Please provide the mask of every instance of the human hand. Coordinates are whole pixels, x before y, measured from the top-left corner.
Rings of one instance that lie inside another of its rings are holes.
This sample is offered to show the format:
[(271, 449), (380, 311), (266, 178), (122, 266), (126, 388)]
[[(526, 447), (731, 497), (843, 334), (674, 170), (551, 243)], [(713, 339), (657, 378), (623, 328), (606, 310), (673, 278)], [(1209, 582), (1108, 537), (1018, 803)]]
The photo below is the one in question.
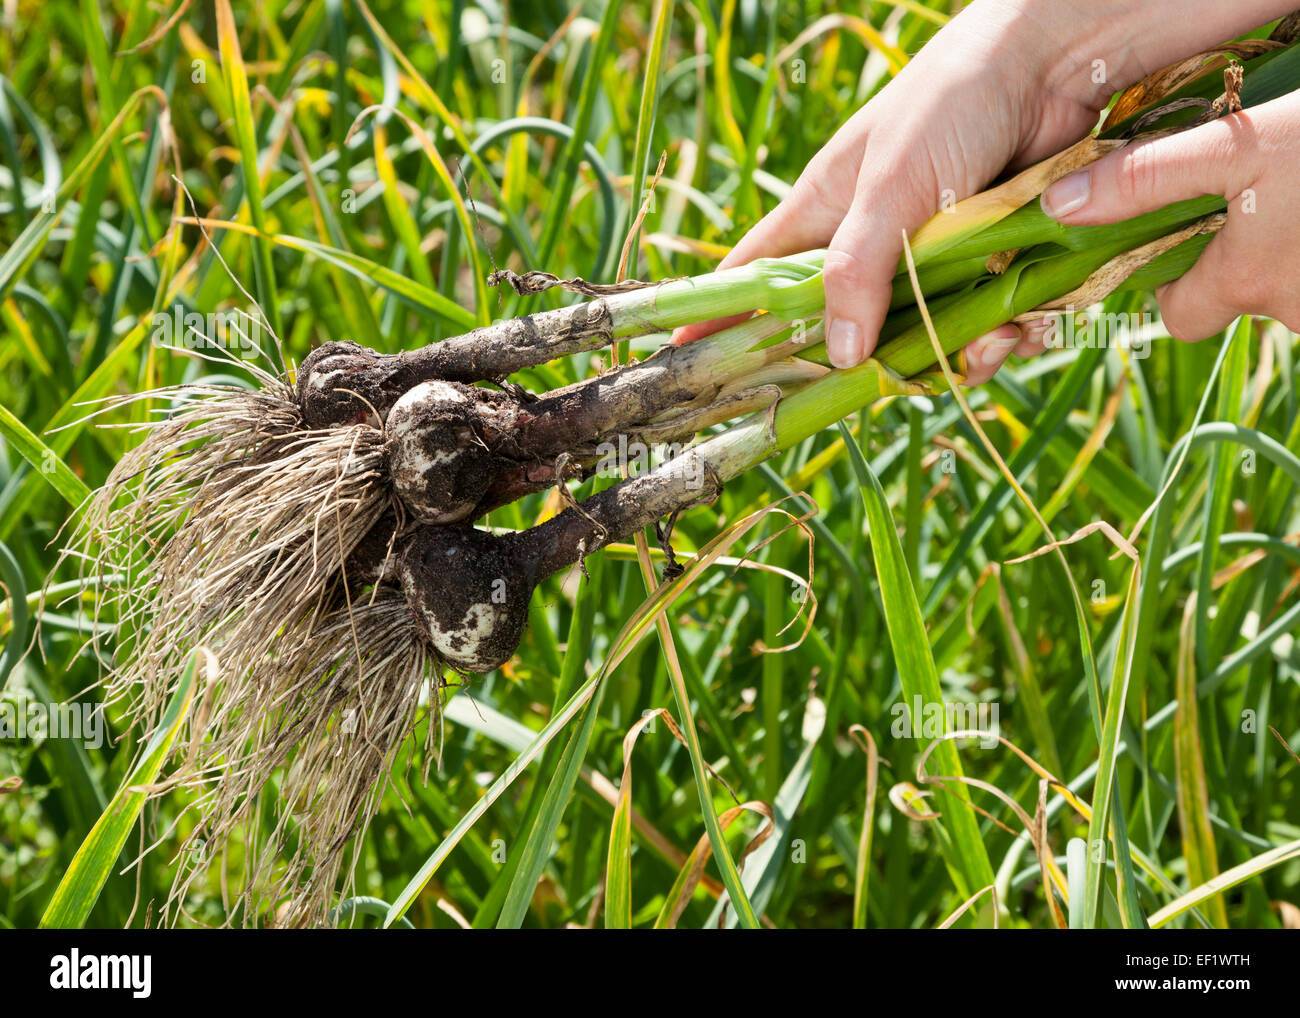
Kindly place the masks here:
[(1044, 210), (1064, 224), (1075, 225), (1109, 224), (1183, 200), (1209, 194), (1222, 194), (1228, 202), (1228, 220), (1185, 276), (1156, 290), (1164, 326), (1173, 338), (1196, 341), (1223, 331), (1239, 314), (1261, 314), (1278, 320), (1293, 331), (1300, 331), (1300, 96), (1298, 92), (1180, 133), (1135, 144), (1054, 183), (1041, 198)]
[[(1063, 74), (1059, 50), (1059, 39), (1078, 35), (1068, 5), (1017, 2), (999, 5), (977, 3), (963, 10), (874, 98), (857, 112), (810, 162), (787, 197), (736, 245), (719, 267), (731, 267), (765, 256), (780, 256), (829, 245), (825, 266), (827, 352), (835, 366), (849, 367), (871, 355), (889, 303), (890, 287), (901, 252), (901, 230), (914, 231), (942, 206), (977, 192), (1006, 167), (1028, 165), (1079, 138), (1093, 125), (1109, 94), (1090, 85), (1087, 75)], [(701, 338), (736, 319), (687, 326), (673, 337), (679, 343)], [(1065, 77), (1075, 78), (1075, 88), (1064, 87)], [(1048, 54), (1055, 58), (1056, 72), (1049, 69)]]
[[(842, 127), (806, 168), (787, 197), (739, 242), (720, 268), (828, 245), (825, 267), (827, 353), (835, 366), (848, 367), (871, 355), (888, 306), (891, 285), (901, 253), (901, 232), (913, 232), (941, 207), (978, 192), (1003, 170), (1021, 168), (1064, 148), (1088, 132), (1112, 93), (1175, 58), (1219, 41), (1268, 19), (1267, 0), (1245, 0), (1230, 11), (1209, 3), (1197, 18), (1175, 17), (1187, 4), (1153, 3), (1134, 9), (1105, 0), (1079, 5), (1066, 0), (1016, 0), (1007, 4), (974, 3), (944, 27), (898, 76)], [(968, 380), (974, 385), (990, 377), (1010, 352), (1031, 353), (1043, 348), (1037, 337), (1009, 324), (977, 340), (967, 348)], [(676, 343), (690, 342), (737, 320), (733, 318), (687, 327), (673, 336)], [(1147, 31), (1137, 20), (1162, 23), (1161, 32)], [(1110, 68), (1099, 82), (1093, 70), (1099, 61)]]

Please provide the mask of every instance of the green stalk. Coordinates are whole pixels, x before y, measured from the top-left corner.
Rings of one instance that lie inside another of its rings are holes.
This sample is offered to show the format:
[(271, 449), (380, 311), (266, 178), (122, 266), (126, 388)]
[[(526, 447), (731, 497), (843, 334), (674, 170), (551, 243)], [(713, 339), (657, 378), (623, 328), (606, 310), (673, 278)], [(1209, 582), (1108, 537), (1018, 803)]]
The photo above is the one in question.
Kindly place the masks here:
[[(472, 380), (505, 375), (564, 356), (598, 349), (617, 341), (666, 331), (708, 319), (764, 310), (787, 322), (807, 325), (825, 309), (821, 270), (826, 251), (816, 250), (780, 259), (760, 259), (741, 267), (609, 293), (595, 291), (593, 300), (485, 326), (401, 356), (403, 377)], [(1047, 218), (1034, 202), (964, 243), (944, 250), (940, 244), (918, 255), (918, 264), (928, 256), (933, 262), (918, 272), (921, 285), (936, 311), (945, 310), (945, 301), (965, 310), (966, 296), (952, 291), (989, 276), (985, 264), (988, 254), (1043, 245), (1045, 252), (1064, 248), (1090, 266), (1100, 253), (1108, 257), (1160, 236), (1223, 205), (1217, 197), (1182, 203), (1107, 227), (1063, 227)], [(882, 334), (887, 338), (898, 332), (920, 336), (920, 323), (909, 318), (913, 297), (906, 275), (894, 279), (890, 307), (894, 310)], [(1190, 241), (1158, 260), (1160, 266), (1138, 278), (1142, 285), (1175, 277), (1202, 248)], [(991, 277), (977, 289), (983, 298), (1015, 288), (1030, 264), (1024, 255), (1004, 275)], [(1021, 310), (1031, 308), (1066, 291), (1045, 279), (1044, 296)], [(519, 293), (536, 293), (548, 286), (523, 285)], [(1013, 316), (1018, 310), (991, 324), (990, 329)], [(1064, 270), (1072, 263), (1052, 261)]]
[[(1145, 241), (1136, 238), (1120, 244), (1043, 259), (994, 278), (965, 297), (931, 312), (945, 355), (951, 355), (962, 349), (966, 344), (1020, 314), (1044, 304), (1081, 285), (1095, 271), (1112, 258)], [(913, 325), (879, 349), (874, 358), (854, 368), (835, 371), (781, 401), (772, 426), (777, 450), (787, 449), (888, 392), (889, 373), (902, 379), (921, 373), (934, 364), (934, 355), (924, 324)]]
[(698, 322), (706, 317), (723, 317), (762, 308), (787, 321), (819, 316), (825, 300), (820, 268), (825, 252), (821, 250), (781, 259), (759, 259), (744, 266), (642, 288), (603, 298), (611, 315), (613, 338), (621, 339), (663, 331)]
[[(873, 358), (851, 369), (835, 370), (783, 397), (774, 414), (749, 419), (695, 447), (723, 483), (734, 478), (775, 453), (786, 450), (881, 397), (908, 392), (906, 380), (934, 366), (934, 352), (924, 325), (916, 322), (881, 346)], [(945, 355), (954, 355), (968, 343), (1020, 314), (1046, 304), (1077, 288), (1111, 259), (1162, 235), (1165, 231), (1153, 223), (1144, 232), (1132, 232), (1122, 241), (1086, 250), (1028, 260), (974, 289), (931, 306), (932, 319)], [(1199, 250), (1191, 240), (1152, 261), (1143, 272), (1143, 281), (1172, 273)]]
[[(986, 258), (993, 253), (1050, 243), (1078, 251), (1115, 243), (1123, 243), (1134, 235), (1154, 230), (1159, 234), (1168, 233), (1181, 226), (1225, 208), (1222, 196), (1205, 196), (1176, 203), (1117, 223), (1094, 226), (1069, 226), (1061, 224), (1043, 211), (1039, 201), (1031, 201), (1001, 220), (988, 226), (974, 236), (947, 247), (914, 252), (916, 265), (934, 265), (978, 257)], [(906, 269), (900, 258), (898, 275), (906, 281)]]
[(1213, 238), (1213, 234), (1204, 234), (1193, 237), (1167, 252), (1153, 259), (1146, 265), (1141, 267), (1115, 289), (1117, 293), (1147, 291), (1181, 277), (1190, 269)]
[[(820, 272), (826, 251), (817, 250), (781, 259), (760, 259), (747, 265), (604, 298), (613, 319), (613, 337), (619, 339), (672, 329), (699, 321), (705, 316), (720, 317), (761, 308), (789, 320), (818, 317), (824, 305)], [(1064, 226), (1045, 214), (1035, 201), (971, 238), (953, 246), (916, 253), (916, 264), (927, 266), (918, 274), (924, 292), (931, 296), (987, 276), (986, 263), (990, 254), (1053, 243), (1088, 259), (1098, 251), (1109, 251), (1108, 258), (1136, 246), (1134, 238), (1154, 239), (1225, 207), (1221, 197), (1210, 196), (1177, 203), (1119, 223), (1102, 226)], [(1142, 289), (1154, 284), (1146, 281), (1177, 266), (1189, 266), (1209, 238), (1198, 238), (1181, 246), (1177, 257), (1162, 256), (1151, 263), (1160, 265), (1123, 289)], [(915, 303), (905, 269), (894, 280), (890, 308), (895, 310)], [(997, 279), (1014, 277), (1013, 269)], [(1059, 290), (1043, 299), (1048, 300), (1065, 291)]]
[[(760, 307), (789, 319), (818, 314), (822, 308), (820, 271), (826, 251), (818, 250), (782, 259), (760, 259), (745, 266), (649, 287), (606, 299), (614, 319), (616, 339), (698, 322), (702, 313), (719, 317)], [(974, 281), (987, 273), (987, 257), (1002, 251), (1054, 244), (1083, 255), (1114, 248), (1112, 255), (1134, 247), (1134, 237), (1155, 238), (1224, 208), (1222, 197), (1210, 196), (1177, 203), (1119, 223), (1100, 226), (1064, 226), (1045, 214), (1035, 201), (971, 238), (948, 248), (916, 253), (916, 264), (928, 267), (918, 275), (927, 295)], [(893, 283), (892, 310), (915, 302), (905, 269), (900, 269)]]

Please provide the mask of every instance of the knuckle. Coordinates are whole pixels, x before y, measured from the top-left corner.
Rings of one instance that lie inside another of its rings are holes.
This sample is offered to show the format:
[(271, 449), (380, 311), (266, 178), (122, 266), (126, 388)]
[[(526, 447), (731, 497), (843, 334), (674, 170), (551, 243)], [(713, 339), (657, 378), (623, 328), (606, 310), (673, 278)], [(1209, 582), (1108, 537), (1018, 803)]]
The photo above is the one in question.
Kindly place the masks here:
[(967, 195), (958, 185), (964, 182), (954, 180), (951, 187), (946, 188), (940, 184), (942, 173), (936, 167), (934, 159), (918, 161), (905, 154), (888, 160), (871, 183), (874, 194), (890, 194), (892, 206), (902, 214), (900, 218), (913, 221), (908, 223), (908, 227), (917, 227), (928, 217), (941, 209), (949, 191), (954, 201)]
[(1122, 152), (1117, 166), (1115, 184), (1117, 195), (1125, 204), (1136, 204), (1154, 194), (1158, 185), (1159, 165), (1154, 144), (1140, 144)]
[(816, 215), (829, 214), (842, 216), (847, 209), (838, 195), (828, 188), (826, 174), (812, 171), (812, 165), (796, 181), (787, 197), (780, 205), (787, 207), (814, 211)]
[(1239, 120), (1229, 122), (1230, 117), (1211, 125), (1219, 129), (1208, 135), (1210, 139), (1203, 155), (1209, 164), (1230, 168), (1226, 178), (1225, 197), (1231, 199), (1255, 183), (1266, 170), (1267, 162), (1264, 143), (1259, 134)]
[(861, 258), (847, 250), (833, 248), (826, 253), (823, 268), (824, 279), (828, 290), (860, 291), (869, 288), (872, 284), (871, 274)]

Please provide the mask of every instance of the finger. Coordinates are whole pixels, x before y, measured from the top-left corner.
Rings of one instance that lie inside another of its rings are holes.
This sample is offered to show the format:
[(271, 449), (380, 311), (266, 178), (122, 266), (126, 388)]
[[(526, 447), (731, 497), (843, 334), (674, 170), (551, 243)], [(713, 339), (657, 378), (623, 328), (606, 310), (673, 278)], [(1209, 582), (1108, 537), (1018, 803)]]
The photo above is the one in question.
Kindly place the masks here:
[(1012, 351), (1015, 356), (1023, 358), (1031, 358), (1040, 355), (1046, 351), (1047, 347), (1047, 343), (1042, 339), (1033, 339), (1025, 338), (1016, 344)]
[(1008, 357), (1022, 340), (1021, 328), (1013, 323), (1008, 323), (970, 342), (964, 349), (965, 386), (976, 386), (984, 383), (993, 377)]
[(1047, 333), (1052, 323), (1047, 318), (1021, 324), (1022, 338), (1013, 349), (1013, 355), (1020, 357), (1031, 357), (1044, 353), (1048, 346), (1048, 340)]
[(723, 318), (709, 320), (705, 322), (693, 323), (679, 328), (674, 331), (669, 342), (674, 345), (684, 345), (714, 334), (746, 320), (751, 317), (753, 313), (745, 312)]
[(1084, 169), (1068, 175), (1047, 188), (1040, 200), (1045, 213), (1068, 225), (1093, 225), (1117, 222), (1177, 202), (1215, 193), (1233, 199), (1262, 173), (1261, 143), (1248, 110), (1175, 135), (1141, 142), (1111, 154)]
[(1213, 239), (1189, 271), (1179, 279), (1157, 289), (1156, 294), (1165, 328), (1171, 337), (1184, 341), (1197, 341), (1222, 332), (1249, 304), (1250, 294), (1240, 292), (1239, 274), (1234, 271), (1229, 253), (1232, 247), (1229, 232), (1235, 224), (1230, 219), (1222, 233)]
[(854, 366), (873, 354), (892, 294), (892, 282), (901, 252), (903, 230), (913, 231), (927, 219), (937, 202), (927, 203), (916, 190), (900, 180), (898, 174), (875, 173), (865, 165), (858, 184), (854, 201), (831, 241), (822, 267), (826, 300), (825, 324), (826, 350), (832, 364), (842, 368)]
[(871, 248), (871, 241), (862, 236), (863, 231), (856, 225), (838, 232), (826, 257), (823, 269), (826, 298), (825, 343), (830, 363), (843, 369), (860, 363), (872, 354), (891, 296), (889, 267), (896, 261), (897, 247), (889, 246), (890, 255), (883, 257)]
[[(779, 257), (799, 253), (825, 245), (835, 229), (835, 218), (812, 206), (815, 199), (806, 198), (799, 192), (792, 193), (759, 221), (719, 263), (718, 270), (743, 265), (760, 257)], [(680, 345), (695, 341), (746, 320), (751, 315), (742, 313), (736, 315), (688, 325), (676, 330), (670, 339), (673, 344)]]

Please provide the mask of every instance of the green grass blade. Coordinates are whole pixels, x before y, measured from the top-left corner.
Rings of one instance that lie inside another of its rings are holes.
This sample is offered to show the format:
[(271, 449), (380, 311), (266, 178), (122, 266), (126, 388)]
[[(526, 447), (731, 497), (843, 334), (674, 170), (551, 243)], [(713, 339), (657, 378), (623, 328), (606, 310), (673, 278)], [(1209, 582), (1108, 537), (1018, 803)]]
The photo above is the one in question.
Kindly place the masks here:
[(1194, 889), (1150, 916), (1151, 928), (1160, 928), (1177, 916), (1243, 882), (1285, 862), (1300, 857), (1300, 839), (1273, 848), (1244, 863), (1222, 873), (1211, 881)]
[[(1189, 603), (1180, 632), (1180, 644), (1176, 672), (1177, 707), (1174, 719), (1174, 740), (1177, 792), (1177, 811), (1189, 887), (1194, 888), (1210, 881), (1218, 875), (1219, 867), (1209, 816), (1209, 803), (1197, 703), (1195, 653), (1196, 645), (1194, 625), (1196, 602), (1194, 597)], [(1207, 902), (1206, 911), (1216, 927), (1227, 928), (1227, 916), (1221, 897)]]
[(1086, 887), (1081, 920), (1085, 929), (1096, 926), (1102, 885), (1107, 862), (1110, 826), (1112, 822), (1122, 822), (1122, 818), (1114, 809), (1113, 795), (1121, 729), (1130, 680), (1136, 631), (1136, 622), (1140, 593), (1140, 570), (1135, 562), (1130, 574), (1130, 580), (1118, 633), (1114, 663), (1101, 734), (1097, 777), (1094, 783), (1093, 808), (1089, 825)]
[(0, 693), (3, 693), (7, 680), (14, 667), (23, 655), (27, 640), (29, 619), (27, 599), (27, 590), (21, 567), (7, 546), (0, 542), (0, 583), (9, 606), (4, 621), (9, 625), (4, 646), (0, 653)]
[[(945, 702), (919, 605), (884, 492), (858, 445), (840, 425), (862, 493), (890, 639), (906, 700), (909, 704), (918, 696), (925, 705)], [(978, 826), (968, 805), (970, 796), (960, 781), (948, 782), (957, 801), (942, 821), (951, 836), (951, 842), (944, 842), (946, 859), (963, 900), (994, 881), (993, 869)], [(938, 773), (959, 779), (964, 773), (954, 744), (944, 739), (934, 753)]]
[(40, 923), (42, 928), (76, 929), (83, 926), (102, 890), (148, 797), (147, 789), (157, 778), (183, 725), (194, 695), (200, 659), (209, 653), (200, 647), (192, 653), (170, 702), (142, 755), (78, 850), (48, 905)]
[(283, 336), (278, 297), (271, 253), (258, 158), (259, 153), (249, 91), (247, 73), (229, 0), (216, 0), (216, 24), (223, 77), (234, 114), (234, 139), (240, 153), (240, 166), (248, 203), (250, 219), (260, 235), (254, 241), (255, 284), (259, 303), (275, 335)]
[(35, 435), (4, 406), (0, 406), (0, 435), (74, 508), (80, 506), (90, 495), (89, 488), (54, 451)]

